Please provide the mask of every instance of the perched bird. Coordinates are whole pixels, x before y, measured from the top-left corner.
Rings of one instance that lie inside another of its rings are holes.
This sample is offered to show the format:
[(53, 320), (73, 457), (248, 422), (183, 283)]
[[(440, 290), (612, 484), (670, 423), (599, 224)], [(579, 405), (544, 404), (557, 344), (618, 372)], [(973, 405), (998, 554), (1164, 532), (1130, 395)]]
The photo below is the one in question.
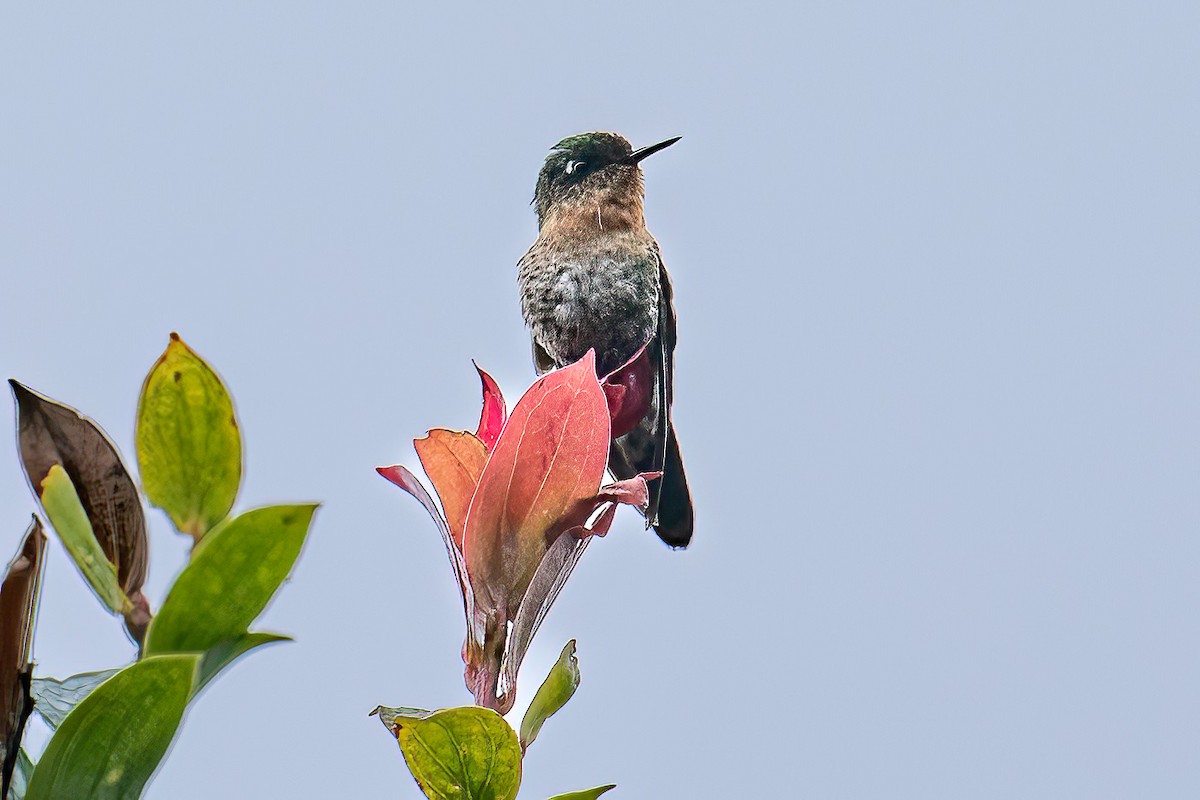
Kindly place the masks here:
[(648, 230), (644, 219), (641, 160), (677, 142), (680, 136), (635, 151), (624, 137), (609, 132), (592, 132), (569, 137), (552, 147), (538, 176), (534, 198), (539, 226), (539, 237), (517, 266), (523, 315), (531, 329), (535, 365), (539, 374), (576, 361), (594, 348), (599, 377), (612, 372), (643, 351), (649, 408), (632, 429), (613, 440), (608, 467), (619, 480), (644, 472), (662, 472), (662, 478), (652, 483), (646, 519), (663, 541), (673, 547), (687, 547), (693, 533), (693, 507), (670, 414), (673, 390), (673, 353), (676, 342), (676, 323), (670, 280), (656, 242)]

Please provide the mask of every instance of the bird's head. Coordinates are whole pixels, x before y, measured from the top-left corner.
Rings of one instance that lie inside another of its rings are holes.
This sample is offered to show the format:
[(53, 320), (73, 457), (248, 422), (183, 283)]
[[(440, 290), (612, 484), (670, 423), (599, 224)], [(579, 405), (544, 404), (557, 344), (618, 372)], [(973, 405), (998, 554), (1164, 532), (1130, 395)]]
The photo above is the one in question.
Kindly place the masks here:
[(642, 190), (641, 171), (638, 165), (641, 160), (677, 142), (682, 137), (676, 137), (635, 150), (623, 136), (608, 132), (590, 132), (567, 137), (555, 145), (550, 151), (538, 176), (533, 202), (537, 210), (539, 224), (543, 224), (551, 211), (559, 204), (582, 201), (595, 193), (615, 193), (621, 200), (627, 193), (631, 201), (640, 202)]

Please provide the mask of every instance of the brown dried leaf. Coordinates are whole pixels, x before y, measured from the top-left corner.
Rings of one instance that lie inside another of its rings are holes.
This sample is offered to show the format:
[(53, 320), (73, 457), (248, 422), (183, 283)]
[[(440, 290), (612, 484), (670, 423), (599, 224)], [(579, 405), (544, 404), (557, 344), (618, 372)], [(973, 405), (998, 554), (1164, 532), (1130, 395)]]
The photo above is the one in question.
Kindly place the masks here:
[(123, 464), (115, 447), (97, 425), (71, 408), (44, 397), (15, 381), (9, 380), (18, 404), (18, 434), (21, 459), (30, 484), (39, 495), (42, 482), (54, 464), (60, 463), (75, 487), (96, 537), (109, 561), (117, 567), (119, 584), (126, 594), (131, 595), (141, 589), (146, 575), (148, 546), (144, 513), (136, 486)]
[(3, 764), (1, 797), (7, 797), (11, 778), (18, 756), (25, 723), (33, 707), (30, 691), (32, 638), (44, 563), (43, 556), (46, 539), (39, 521), (35, 517), (26, 533), (20, 552), (9, 565), (0, 590), (0, 715), (0, 754)]

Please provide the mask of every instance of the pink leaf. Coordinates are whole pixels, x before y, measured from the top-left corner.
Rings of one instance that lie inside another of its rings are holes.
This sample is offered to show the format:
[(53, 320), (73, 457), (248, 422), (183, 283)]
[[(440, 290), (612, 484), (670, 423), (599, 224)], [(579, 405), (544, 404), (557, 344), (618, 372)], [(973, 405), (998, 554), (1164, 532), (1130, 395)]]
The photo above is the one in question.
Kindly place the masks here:
[(649, 493), (647, 481), (661, 477), (662, 472), (648, 472), (601, 487), (596, 499), (631, 505), (644, 510), (649, 501)]
[(511, 620), (555, 533), (580, 522), (573, 517), (581, 502), (594, 497), (604, 473), (608, 455), (610, 424), (605, 396), (595, 376), (595, 354), (591, 351), (577, 363), (550, 373), (537, 381), (517, 403), (486, 463), (468, 513), (464, 541), (464, 553), (478, 602), (485, 608), (502, 612)]

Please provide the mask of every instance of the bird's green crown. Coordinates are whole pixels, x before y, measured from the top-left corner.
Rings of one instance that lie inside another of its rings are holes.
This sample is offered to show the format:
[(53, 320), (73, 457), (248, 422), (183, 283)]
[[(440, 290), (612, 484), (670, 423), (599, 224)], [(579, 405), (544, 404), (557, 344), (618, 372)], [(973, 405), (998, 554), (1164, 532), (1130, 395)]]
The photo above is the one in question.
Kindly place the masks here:
[(623, 137), (617, 134), (608, 132), (588, 132), (564, 138), (552, 148), (546, 159), (546, 166), (557, 165), (564, 166), (572, 161), (583, 162), (580, 168), (596, 170), (610, 164), (626, 160), (633, 153), (631, 144)]
[(636, 168), (628, 161), (633, 151), (629, 142), (618, 134), (606, 132), (588, 132), (564, 138), (551, 149), (540, 172), (534, 194), (534, 203), (537, 208), (539, 219), (543, 218), (554, 203), (571, 196), (589, 178), (614, 165)]

